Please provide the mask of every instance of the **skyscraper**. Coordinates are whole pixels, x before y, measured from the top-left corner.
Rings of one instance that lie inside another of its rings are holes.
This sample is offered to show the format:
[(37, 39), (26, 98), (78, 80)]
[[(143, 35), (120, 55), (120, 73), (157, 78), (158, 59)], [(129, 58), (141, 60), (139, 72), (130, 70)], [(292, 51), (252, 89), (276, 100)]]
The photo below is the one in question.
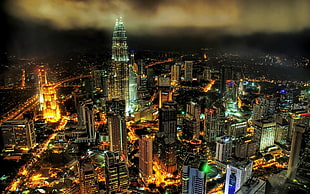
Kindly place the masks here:
[(221, 162), (225, 162), (231, 157), (232, 149), (232, 139), (229, 137), (224, 137), (222, 138), (216, 142), (216, 160), (220, 161)]
[(184, 163), (182, 177), (182, 194), (202, 194), (206, 193), (207, 185), (207, 178), (206, 174), (209, 169), (208, 164), (207, 166), (207, 161), (202, 160), (198, 157), (194, 155), (189, 155), (186, 159)]
[(258, 120), (260, 121), (256, 121), (252, 122), (254, 123), (255, 136), (254, 134), (255, 142), (256, 140), (259, 144), (259, 150), (261, 151), (270, 146), (274, 145), (275, 131), (276, 127), (276, 123), (269, 120)]
[(177, 116), (176, 112), (177, 108), (176, 106), (176, 102), (172, 101), (166, 101), (163, 106), (159, 111), (159, 128), (160, 134), (161, 134), (166, 137), (166, 143), (168, 144), (173, 143), (176, 141), (177, 123)]
[(106, 164), (105, 167), (106, 177), (106, 181), (108, 193), (112, 193), (114, 192), (121, 191), (128, 188), (129, 184), (129, 174), (127, 166), (125, 162), (120, 156), (118, 152), (106, 152), (105, 155), (105, 160)]
[(108, 126), (108, 130), (110, 142), (110, 151), (117, 151), (124, 155), (126, 158), (127, 156), (127, 136), (125, 124), (124, 120), (118, 115), (114, 112), (108, 112), (107, 117)]
[(1, 126), (1, 134), (3, 146), (5, 150), (10, 151), (27, 151), (34, 147), (36, 143), (35, 133), (34, 126), (34, 121), (31, 119), (24, 119), (22, 120), (11, 120), (4, 122)]
[(126, 108), (126, 114), (129, 109), (129, 67), (128, 63), (129, 61), (127, 41), (126, 31), (121, 17), (116, 20), (114, 28), (112, 40), (112, 62), (110, 70), (109, 89), (108, 97), (110, 101), (111, 100), (117, 98), (121, 100), (125, 100)]
[(237, 192), (247, 180), (251, 177), (252, 171), (253, 162), (251, 161), (239, 162), (235, 161), (231, 164), (228, 164), (226, 168), (226, 173), (225, 190), (225, 194), (233, 194)]
[(99, 187), (97, 174), (90, 160), (81, 160), (79, 164), (79, 168), (80, 182), (81, 180), (80, 186), (80, 190), (81, 194), (92, 194), (99, 193)]
[(193, 77), (193, 61), (185, 61), (185, 68), (184, 77), (184, 81), (192, 81)]
[(153, 171), (152, 167), (153, 163), (153, 144), (154, 136), (150, 135), (143, 135), (141, 139), (139, 139), (139, 148), (140, 146), (139, 155), (139, 167), (144, 177), (148, 177), (152, 175), (152, 171)]
[(79, 106), (78, 112), (79, 118), (79, 127), (84, 130), (85, 128), (87, 135), (87, 141), (90, 142), (95, 142), (96, 138), (95, 123), (94, 119), (93, 102), (90, 100), (84, 100)]

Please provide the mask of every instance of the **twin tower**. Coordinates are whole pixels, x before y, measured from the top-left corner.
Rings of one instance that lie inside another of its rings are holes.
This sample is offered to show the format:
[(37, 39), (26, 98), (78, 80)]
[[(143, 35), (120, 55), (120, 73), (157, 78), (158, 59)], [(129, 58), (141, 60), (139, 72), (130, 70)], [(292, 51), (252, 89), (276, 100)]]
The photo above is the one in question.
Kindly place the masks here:
[(114, 99), (125, 100), (125, 110), (127, 115), (134, 111), (134, 105), (137, 99), (137, 79), (136, 74), (133, 67), (133, 58), (130, 62), (128, 51), (126, 31), (124, 25), (122, 18), (120, 16), (116, 21), (114, 28), (112, 40), (112, 62), (110, 71), (110, 75), (108, 93), (108, 99), (110, 100)]

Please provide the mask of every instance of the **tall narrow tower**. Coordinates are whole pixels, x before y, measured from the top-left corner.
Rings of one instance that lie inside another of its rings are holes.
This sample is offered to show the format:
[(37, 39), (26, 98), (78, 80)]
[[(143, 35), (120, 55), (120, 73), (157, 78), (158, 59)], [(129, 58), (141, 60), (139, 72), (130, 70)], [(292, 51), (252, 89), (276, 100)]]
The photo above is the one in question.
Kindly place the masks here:
[(112, 62), (110, 71), (109, 88), (108, 98), (111, 100), (117, 98), (121, 100), (125, 100), (126, 108), (127, 113), (129, 109), (129, 67), (128, 63), (129, 61), (126, 31), (121, 17), (116, 20), (114, 28), (112, 40)]

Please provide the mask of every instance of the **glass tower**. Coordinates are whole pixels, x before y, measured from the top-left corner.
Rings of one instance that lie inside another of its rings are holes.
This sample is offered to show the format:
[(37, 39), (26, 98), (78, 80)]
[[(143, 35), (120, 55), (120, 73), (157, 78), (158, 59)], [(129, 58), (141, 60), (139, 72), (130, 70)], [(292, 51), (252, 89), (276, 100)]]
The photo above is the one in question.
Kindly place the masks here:
[(115, 99), (117, 98), (121, 100), (125, 100), (126, 108), (127, 113), (129, 109), (129, 88), (128, 90), (129, 82), (129, 66), (128, 62), (129, 62), (128, 50), (126, 32), (121, 16), (116, 21), (114, 28), (112, 40), (112, 62), (110, 72), (109, 87), (109, 91), (108, 96), (109, 100)]

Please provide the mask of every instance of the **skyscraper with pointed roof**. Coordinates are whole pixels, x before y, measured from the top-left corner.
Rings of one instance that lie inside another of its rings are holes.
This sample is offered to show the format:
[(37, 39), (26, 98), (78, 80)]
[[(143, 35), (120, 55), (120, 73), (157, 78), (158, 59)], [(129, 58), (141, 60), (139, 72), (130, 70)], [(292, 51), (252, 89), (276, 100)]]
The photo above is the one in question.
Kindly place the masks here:
[(112, 40), (112, 62), (110, 72), (109, 87), (108, 96), (109, 100), (115, 99), (117, 98), (121, 100), (125, 100), (126, 108), (126, 112), (128, 112), (129, 108), (129, 63), (128, 65), (129, 60), (128, 51), (126, 31), (124, 25), (122, 18), (120, 16), (116, 21), (114, 28)]

